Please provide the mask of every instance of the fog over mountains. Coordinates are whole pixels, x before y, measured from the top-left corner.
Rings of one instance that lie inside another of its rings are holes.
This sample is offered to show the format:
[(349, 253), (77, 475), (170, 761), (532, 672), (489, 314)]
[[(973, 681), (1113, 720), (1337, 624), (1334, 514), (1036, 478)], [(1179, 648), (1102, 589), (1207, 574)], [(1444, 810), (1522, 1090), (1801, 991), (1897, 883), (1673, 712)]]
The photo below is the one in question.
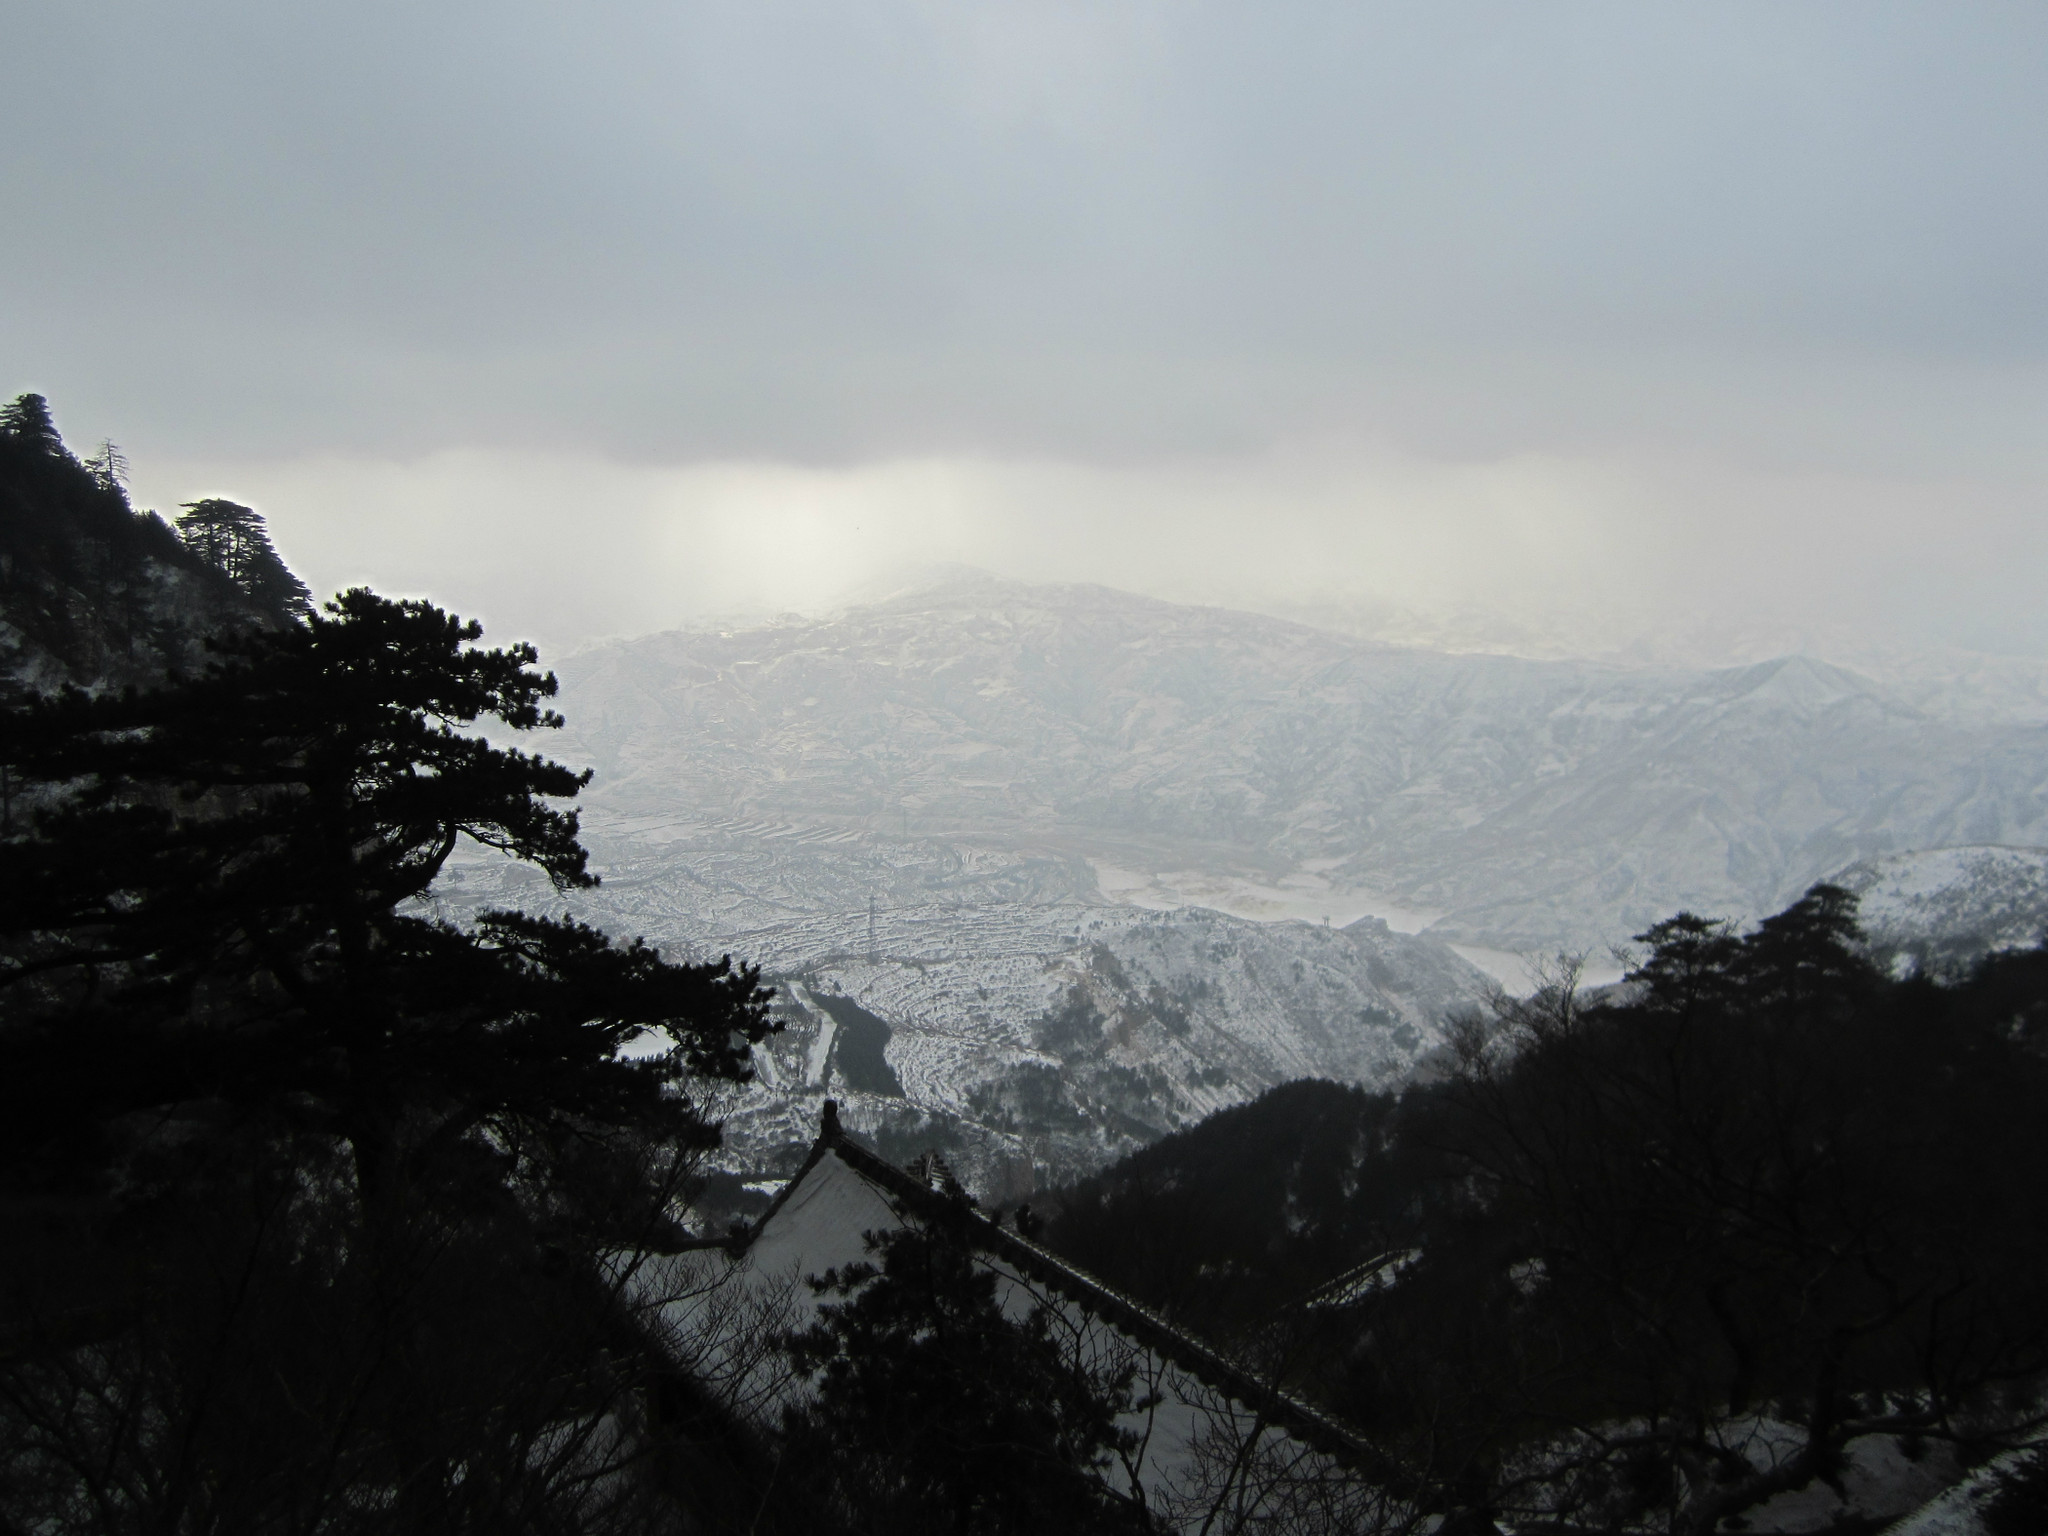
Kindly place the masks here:
[[(738, 1166), (766, 1172), (804, 1141), (826, 1092), (883, 1144), (946, 1142), (979, 1188), (1011, 1191), (1088, 1166), (1282, 1080), (1310, 1074), (1394, 1086), (1441, 1043), (1445, 1015), (1481, 1001), (1491, 981), (1461, 957), (1605, 950), (1680, 908), (1742, 919), (1779, 909), (1815, 880), (1849, 870), (1896, 929), (1890, 946), (1933, 960), (1969, 949), (1980, 874), (1997, 866), (2002, 943), (2048, 909), (2031, 853), (1918, 855), (1910, 851), (2048, 840), (2048, 735), (1977, 695), (1902, 691), (1806, 657), (1707, 671), (1403, 649), (1239, 611), (1179, 606), (1090, 586), (1033, 586), (956, 574), (835, 615), (746, 629), (675, 632), (594, 647), (562, 663), (563, 757), (596, 766), (584, 822), (606, 885), (577, 904), (605, 925), (692, 952), (756, 958), (783, 990), (788, 1023), (727, 1133)], [(478, 861), (443, 886), (455, 907), (541, 893), (507, 888), (525, 872)], [(1940, 941), (1914, 940), (1939, 909)]]
[(1305, 911), (1428, 913), (1433, 935), (1506, 951), (1607, 946), (1681, 907), (1738, 917), (1775, 910), (1814, 881), (1858, 860), (1921, 847), (2040, 841), (2048, 830), (2048, 736), (2031, 724), (1930, 707), (1844, 669), (1800, 657), (1711, 672), (1452, 654), (1381, 646), (1257, 615), (1168, 604), (1096, 588), (957, 579), (832, 617), (737, 632), (678, 632), (593, 649), (562, 667), (570, 749), (598, 767), (590, 801), (605, 826), (751, 824), (809, 835), (890, 834), (1087, 862), (1137, 893), (1191, 872), (1298, 892)]

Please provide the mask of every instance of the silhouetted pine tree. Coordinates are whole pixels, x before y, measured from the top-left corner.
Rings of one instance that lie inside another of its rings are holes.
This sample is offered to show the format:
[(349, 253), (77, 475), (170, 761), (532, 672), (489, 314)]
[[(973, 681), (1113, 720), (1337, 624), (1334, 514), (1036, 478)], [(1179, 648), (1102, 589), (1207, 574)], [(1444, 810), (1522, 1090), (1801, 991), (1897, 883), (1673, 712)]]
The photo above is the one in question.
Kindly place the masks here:
[(37, 448), (54, 456), (70, 457), (55, 426), (46, 398), (39, 394), (24, 393), (0, 409), (0, 433)]
[(232, 579), (246, 594), (266, 607), (301, 617), (311, 613), (311, 592), (285, 565), (275, 550), (261, 516), (251, 508), (218, 497), (187, 504), (176, 525), (185, 547)]
[[(516, 732), (559, 725), (531, 648), (478, 649), (479, 629), (430, 606), (352, 591), (306, 623), (227, 637), (197, 679), (115, 696), (73, 690), (5, 711), (0, 733), (11, 803), (0, 850), (0, 1297), (0, 1527), (105, 1533), (233, 1530), (631, 1533), (673, 1528), (674, 1506), (635, 1470), (660, 1448), (636, 1436), (638, 1384), (662, 1359), (636, 1312), (638, 1257), (673, 1237), (678, 1181), (718, 1134), (702, 1110), (701, 1082), (745, 1078), (750, 1045), (771, 1028), (755, 971), (726, 964), (677, 965), (569, 919), (499, 910), (458, 928), (415, 903), (463, 841), (536, 865), (560, 891), (593, 884), (566, 800), (589, 776), (461, 732), (480, 719)], [(668, 1030), (673, 1050), (631, 1062), (618, 1049), (650, 1026)]]
[[(464, 839), (539, 865), (561, 890), (589, 884), (575, 816), (546, 802), (574, 795), (588, 776), (455, 730), (486, 716), (516, 731), (560, 724), (544, 707), (555, 679), (529, 670), (533, 649), (475, 650), (479, 628), (421, 602), (395, 603), (356, 589), (302, 626), (230, 638), (201, 679), (152, 692), (95, 698), (74, 692), (11, 712), (5, 749), (17, 795), (39, 796), (35, 819), (0, 846), (0, 985), (7, 999), (0, 1136), (19, 1155), (145, 1107), (199, 1098), (295, 1104), (299, 1118), (349, 1137), (366, 1177), (379, 1177), (422, 1129), (584, 1117), (692, 1138), (706, 1133), (676, 1088), (687, 1073), (737, 1076), (767, 1023), (750, 974), (724, 965), (676, 966), (571, 922), (500, 911), (463, 930), (410, 909)], [(681, 1042), (672, 1057), (626, 1064), (615, 1049), (645, 1026), (668, 1026)], [(92, 1060), (80, 1041), (119, 1040), (122, 1049)]]
[(868, 1235), (868, 1247), (880, 1263), (855, 1263), (811, 1282), (820, 1295), (838, 1298), (821, 1309), (820, 1321), (789, 1345), (796, 1363), (816, 1377), (816, 1400), (788, 1420), (788, 1454), (806, 1495), (822, 1492), (848, 1532), (878, 1535), (906, 1531), (982, 1536), (1053, 1531), (1137, 1533), (1151, 1528), (1141, 1502), (1113, 1489), (1120, 1454), (1134, 1450), (1135, 1437), (1117, 1426), (1117, 1416), (1133, 1404), (1131, 1374), (1100, 1380), (1059, 1346), (1053, 1313), (1038, 1307), (1019, 1320), (1007, 1317), (996, 1293), (997, 1278), (960, 1236), (941, 1224)]
[(124, 453), (109, 439), (103, 439), (98, 448), (82, 464), (102, 490), (125, 496), (125, 489), (129, 476), (129, 463)]

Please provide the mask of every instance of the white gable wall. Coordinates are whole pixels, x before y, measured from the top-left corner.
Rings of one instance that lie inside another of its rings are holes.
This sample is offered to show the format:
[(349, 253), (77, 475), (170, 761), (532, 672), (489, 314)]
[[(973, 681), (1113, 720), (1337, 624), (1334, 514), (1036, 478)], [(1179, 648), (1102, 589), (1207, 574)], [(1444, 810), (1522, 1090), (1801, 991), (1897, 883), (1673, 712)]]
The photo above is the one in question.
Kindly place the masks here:
[(794, 1186), (753, 1237), (740, 1264), (759, 1276), (805, 1278), (867, 1258), (864, 1233), (899, 1229), (905, 1223), (884, 1192), (828, 1150)]
[[(1178, 1528), (1226, 1536), (1235, 1531), (1319, 1533), (1383, 1529), (1386, 1501), (1331, 1459), (1303, 1444), (1120, 1329), (993, 1257), (981, 1261), (999, 1277), (998, 1296), (1006, 1314), (1019, 1319), (1042, 1306), (1055, 1318), (1055, 1333), (1078, 1364), (1105, 1371), (1135, 1366), (1137, 1395), (1146, 1406), (1123, 1417), (1123, 1425), (1139, 1438), (1139, 1449), (1115, 1481), (1142, 1489), (1146, 1502)], [(693, 1370), (723, 1380), (728, 1396), (768, 1422), (808, 1383), (791, 1375), (767, 1335), (809, 1326), (823, 1302), (804, 1281), (867, 1257), (864, 1233), (897, 1229), (907, 1223), (886, 1192), (828, 1147), (772, 1208), (738, 1259), (716, 1251), (682, 1256), (665, 1273), (674, 1299), (664, 1307), (670, 1331), (693, 1352)]]

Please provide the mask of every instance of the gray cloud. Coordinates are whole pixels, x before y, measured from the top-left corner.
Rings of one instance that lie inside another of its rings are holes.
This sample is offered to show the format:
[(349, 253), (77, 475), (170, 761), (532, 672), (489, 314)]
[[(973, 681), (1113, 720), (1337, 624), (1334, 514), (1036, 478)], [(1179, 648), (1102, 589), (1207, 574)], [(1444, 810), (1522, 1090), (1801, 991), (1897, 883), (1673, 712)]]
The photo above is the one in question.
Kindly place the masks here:
[[(1511, 451), (1614, 430), (1757, 433), (1743, 399), (1822, 375), (1888, 373), (1900, 415), (1925, 416), (1925, 370), (2034, 371), (2044, 362), (2048, 13), (2023, 5), (1206, 5), (672, 4), (11, 6), (1, 96), (9, 364), (155, 430), (257, 449), (550, 441), (654, 455), (992, 449), (1099, 455), (1255, 444), (1311, 423), (1438, 438), (1463, 451)], [(1638, 377), (1669, 369), (1708, 376), (1636, 399)]]
[[(941, 3), (937, 0), (279, 5), (0, 2), (0, 387), (45, 389), (76, 436), (120, 436), (159, 492), (274, 487), (272, 514), (337, 575), (377, 563), (347, 552), (374, 522), (391, 579), (427, 586), (460, 578), (462, 537), (489, 516), (446, 472), (470, 464), (477, 486), (611, 487), (593, 556), (629, 558), (655, 524), (754, 548), (695, 467), (744, 464), (789, 507), (866, 506), (875, 547), (1145, 584), (1144, 548), (1181, 498), (1202, 509), (1203, 550), (1151, 584), (1228, 595), (1232, 542), (1279, 527), (1270, 556), (1376, 592), (1444, 582), (1430, 494), (1402, 510), (1376, 463), (1436, 463), (1437, 484), (1522, 486), (1524, 542), (1579, 551), (1569, 602), (1628, 581), (1711, 608), (1745, 589), (1740, 559), (1701, 561), (1721, 531), (1785, 543), (1769, 602), (1882, 610), (1902, 588), (1938, 593), (1928, 633), (1982, 630), (1981, 579), (2018, 591), (2044, 573), (2031, 537), (1986, 566), (2048, 493), (2048, 12), (2033, 4), (1483, 4)], [(966, 483), (938, 535), (926, 510), (875, 508), (870, 491), (912, 460)], [(1636, 489), (1567, 514), (1533, 460)], [(350, 522), (337, 498), (381, 487), (415, 514)], [(1306, 454), (1336, 465), (1313, 492), (1273, 468)], [(1020, 497), (1060, 495), (1067, 474), (1086, 513), (1019, 511)], [(562, 608), (566, 628), (609, 627), (597, 594)], [(552, 505), (508, 490), (537, 538)], [(1466, 596), (1494, 602), (1510, 578), (1480, 572)], [(631, 611), (655, 623), (674, 606), (651, 587)], [(1879, 549), (1826, 557), (1880, 527)]]

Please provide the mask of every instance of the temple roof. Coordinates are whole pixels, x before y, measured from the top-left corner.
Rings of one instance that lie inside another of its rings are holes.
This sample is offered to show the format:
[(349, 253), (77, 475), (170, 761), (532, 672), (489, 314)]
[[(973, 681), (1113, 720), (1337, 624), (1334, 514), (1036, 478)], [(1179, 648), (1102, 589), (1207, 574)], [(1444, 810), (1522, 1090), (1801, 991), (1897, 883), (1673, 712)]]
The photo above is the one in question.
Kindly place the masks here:
[(763, 1238), (827, 1156), (835, 1159), (883, 1194), (905, 1218), (942, 1222), (963, 1234), (974, 1247), (1019, 1275), (1045, 1287), (1306, 1444), (1374, 1476), (1398, 1475), (1388, 1458), (1353, 1431), (1319, 1409), (1258, 1378), (1250, 1369), (1056, 1254), (979, 1211), (937, 1152), (926, 1153), (905, 1169), (890, 1162), (848, 1134), (839, 1122), (835, 1100), (824, 1102), (818, 1135), (802, 1165), (755, 1222), (726, 1238), (704, 1243), (743, 1257)]

